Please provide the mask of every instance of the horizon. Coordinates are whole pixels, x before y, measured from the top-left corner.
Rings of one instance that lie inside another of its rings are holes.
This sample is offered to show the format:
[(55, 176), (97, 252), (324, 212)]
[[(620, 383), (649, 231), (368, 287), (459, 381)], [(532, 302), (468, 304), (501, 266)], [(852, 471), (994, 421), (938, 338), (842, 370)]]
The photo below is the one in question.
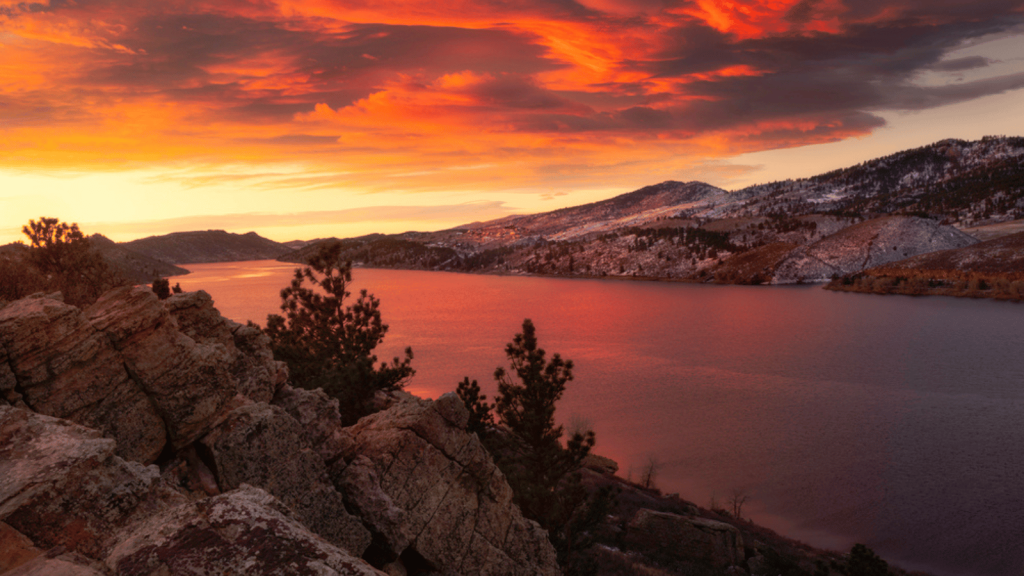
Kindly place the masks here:
[(910, 1), (845, 3), (841, 0), (715, 1), (640, 3), (600, 0), (528, 3), (514, 10), (472, 2), (452, 12), (413, 0), (383, 7), (309, 2), (208, 5), (186, 1), (160, 6), (117, 7), (103, 0), (18, 2), (0, 0), (0, 43), (6, 54), (0, 101), (0, 245), (24, 239), (19, 230), (30, 218), (55, 217), (120, 242), (167, 233), (212, 229), (256, 233), (276, 241), (439, 230), (512, 215), (540, 213), (599, 201), (667, 180), (700, 181), (731, 191), (758, 183), (807, 177), (946, 139), (976, 140), (986, 135), (1024, 135), (1024, 3), (1000, 0), (939, 4)]

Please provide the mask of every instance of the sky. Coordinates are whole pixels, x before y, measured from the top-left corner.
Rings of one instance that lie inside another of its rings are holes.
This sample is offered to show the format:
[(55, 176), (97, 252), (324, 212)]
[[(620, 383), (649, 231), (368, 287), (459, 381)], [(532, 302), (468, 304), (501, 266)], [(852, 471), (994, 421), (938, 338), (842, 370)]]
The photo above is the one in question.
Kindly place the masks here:
[(115, 0), (0, 0), (0, 243), (16, 241), (29, 218), (56, 217), (120, 241), (176, 231), (211, 229), (258, 233), (278, 241), (437, 229), (519, 213), (539, 212), (595, 201), (666, 180), (700, 180), (732, 191), (754, 183), (807, 176), (948, 138), (976, 139), (986, 135), (1024, 135), (1024, 0), (446, 0), (165, 0), (154, 2)]

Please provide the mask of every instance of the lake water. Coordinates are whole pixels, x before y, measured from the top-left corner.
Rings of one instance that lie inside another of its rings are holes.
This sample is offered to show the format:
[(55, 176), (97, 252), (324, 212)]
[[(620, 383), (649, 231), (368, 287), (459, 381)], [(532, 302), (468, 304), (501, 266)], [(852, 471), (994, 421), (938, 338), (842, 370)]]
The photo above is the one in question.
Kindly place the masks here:
[[(564, 423), (586, 421), (597, 433), (597, 452), (620, 462), (620, 474), (637, 476), (650, 457), (661, 463), (655, 485), (706, 507), (712, 498), (723, 504), (737, 490), (750, 496), (742, 515), (781, 533), (818, 546), (846, 551), (861, 541), (898, 566), (941, 574), (1022, 574), (1024, 564), (1024, 306), (993, 301), (832, 293), (816, 287), (753, 287), (491, 276), (430, 272), (357, 269), (352, 288), (366, 288), (380, 299), (383, 318), (391, 327), (379, 357), (392, 357), (411, 345), (417, 373), (407, 390), (434, 399), (466, 376), (477, 379), (491, 399), (494, 393), (493, 370), (505, 362), (503, 349), (527, 317), (535, 321), (541, 346), (576, 362), (575, 376), (557, 410)], [(190, 265), (191, 275), (175, 278), (186, 290), (205, 289), (225, 316), (265, 324), (266, 314), (278, 311), (280, 289), (288, 283), (294, 265), (271, 262)]]

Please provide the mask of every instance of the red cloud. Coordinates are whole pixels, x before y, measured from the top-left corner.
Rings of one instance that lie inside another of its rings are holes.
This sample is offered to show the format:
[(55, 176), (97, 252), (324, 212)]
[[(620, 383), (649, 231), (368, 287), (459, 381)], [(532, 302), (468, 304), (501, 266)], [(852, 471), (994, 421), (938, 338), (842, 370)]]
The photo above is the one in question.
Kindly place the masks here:
[[(913, 79), (968, 39), (1013, 31), (1024, 19), (1017, 3), (991, 0), (970, 3), (863, 0), (700, 0), (657, 3), (616, 0), (532, 0), (512, 6), (504, 1), (372, 1), (311, 0), (124, 3), (107, 0), (30, 4), (0, 0), (0, 30), (5, 58), (0, 64), (0, 166), (121, 166), (167, 162), (301, 162), (327, 174), (387, 174), (429, 187), (451, 186), (452, 170), (466, 165), (503, 167), (457, 176), (469, 182), (508, 182), (510, 186), (564, 171), (550, 166), (581, 165), (591, 170), (689, 153), (718, 154), (827, 141), (867, 133), (882, 124), (878, 111), (926, 108), (1019, 88), (1024, 82), (1017, 74), (949, 87), (921, 87)], [(974, 57), (967, 67), (982, 70), (990, 60)]]

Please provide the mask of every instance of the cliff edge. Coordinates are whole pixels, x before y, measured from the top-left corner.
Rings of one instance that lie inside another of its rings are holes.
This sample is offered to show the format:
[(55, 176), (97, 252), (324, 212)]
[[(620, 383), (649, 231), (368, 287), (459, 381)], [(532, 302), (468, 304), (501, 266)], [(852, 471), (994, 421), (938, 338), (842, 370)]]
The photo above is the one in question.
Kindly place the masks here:
[(320, 392), (288, 387), (286, 367), (272, 358), (267, 338), (258, 330), (222, 318), (205, 292), (180, 294), (161, 302), (145, 287), (115, 289), (85, 310), (62, 303), (59, 294), (37, 295), (0, 306), (0, 544), (1, 574), (459, 574), (552, 575), (560, 573), (546, 533), (519, 513), (507, 483), (475, 435), (465, 432), (468, 413), (454, 393), (431, 402), (400, 393), (385, 400), (385, 410), (343, 429), (336, 402)]

